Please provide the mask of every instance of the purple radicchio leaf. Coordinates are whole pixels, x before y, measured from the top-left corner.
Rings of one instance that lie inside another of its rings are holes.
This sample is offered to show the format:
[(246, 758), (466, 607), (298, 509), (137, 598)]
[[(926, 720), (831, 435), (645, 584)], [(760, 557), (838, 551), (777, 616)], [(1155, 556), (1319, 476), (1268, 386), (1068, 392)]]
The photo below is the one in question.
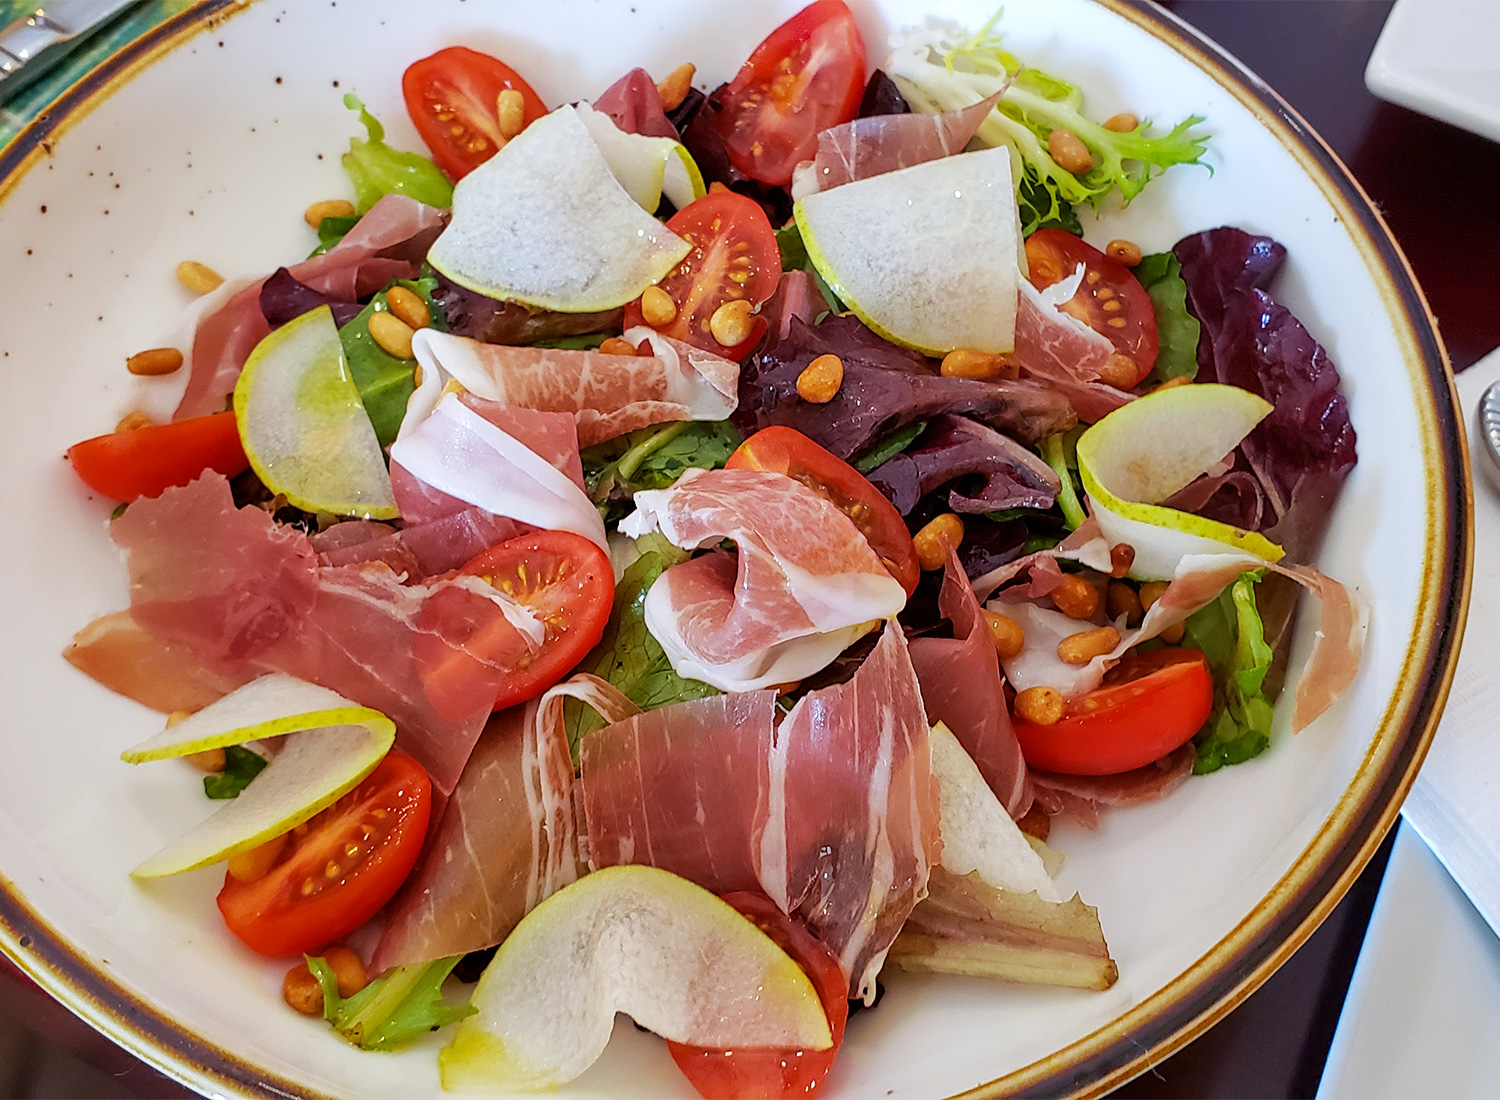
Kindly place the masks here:
[(259, 297), (260, 310), (271, 328), (275, 329), (314, 309), (326, 305), (330, 307), (337, 327), (343, 327), (364, 309), (358, 302), (344, 301), (323, 293), (297, 280), (284, 266), (263, 281)]
[(437, 285), (432, 294), (433, 301), (441, 309), (451, 333), (488, 343), (510, 345), (524, 345), (566, 337), (619, 329), (623, 318), (623, 308), (593, 313), (561, 313), (543, 310), (534, 310), (515, 302), (498, 300), (464, 288), (435, 272)]
[(1022, 445), (987, 426), (964, 417), (945, 415), (935, 418), (914, 446), (896, 455), (871, 472), (868, 479), (906, 516), (923, 496), (942, 485), (976, 474), (982, 481), (965, 494), (957, 484), (948, 492), (949, 505), (957, 512), (975, 514), (1021, 507), (1044, 509), (1052, 505), (1061, 486), (1058, 476), (1046, 463)]

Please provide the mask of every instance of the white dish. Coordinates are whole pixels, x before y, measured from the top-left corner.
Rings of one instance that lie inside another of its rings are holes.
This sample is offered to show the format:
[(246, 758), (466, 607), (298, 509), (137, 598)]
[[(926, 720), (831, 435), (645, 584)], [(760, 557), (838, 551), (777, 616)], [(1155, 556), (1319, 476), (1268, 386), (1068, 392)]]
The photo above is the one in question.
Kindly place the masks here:
[[(16, 628), (0, 640), (0, 670), (10, 714), (0, 731), (0, 945), (53, 994), (140, 1056), (205, 1093), (402, 1096), (436, 1092), (435, 1038), (401, 1055), (363, 1055), (280, 1004), (280, 968), (250, 955), (222, 927), (212, 901), (219, 881), (212, 869), (142, 889), (127, 870), (204, 813), (194, 782), (171, 765), (130, 769), (117, 753), (159, 726), (161, 717), (115, 697), (70, 669), (56, 654), (90, 617), (126, 604), (123, 572), (102, 528), (111, 504), (88, 496), (61, 458), (70, 443), (110, 429), (135, 400), (122, 360), (160, 342), (189, 298), (172, 276), (180, 259), (198, 259), (226, 274), (266, 272), (312, 247), (301, 213), (310, 202), (349, 191), (337, 160), (357, 126), (340, 95), (355, 90), (386, 123), (395, 144), (420, 148), (401, 105), (398, 77), (409, 61), (458, 41), (509, 59), (551, 104), (594, 96), (631, 64), (662, 74), (690, 57), (705, 82), (728, 78), (759, 38), (800, 4), (558, 0), (544, 4), (231, 4), (218, 0), (179, 17), (92, 75), (0, 156), (0, 469), (0, 499), (12, 524), (0, 551)], [(1400, 254), (1329, 153), (1251, 76), (1166, 16), (1080, 0), (1010, 0), (1004, 25), (1019, 55), (1079, 82), (1100, 118), (1125, 108), (1168, 124), (1194, 112), (1209, 118), (1212, 169), (1175, 168), (1130, 209), (1086, 225), (1096, 244), (1120, 235), (1160, 250), (1186, 233), (1229, 222), (1279, 237), (1291, 254), (1277, 291), (1340, 363), (1362, 447), (1319, 564), (1375, 605), (1361, 677), (1332, 712), (1293, 740), (1282, 713), (1275, 747), (1259, 760), (1190, 783), (1166, 801), (1109, 815), (1096, 834), (1058, 827), (1054, 840), (1070, 857), (1060, 882), (1098, 907), (1122, 980), (1101, 995), (889, 973), (884, 1003), (854, 1019), (828, 1095), (926, 1096), (975, 1088), (1103, 1091), (1180, 1046), (1236, 1004), (1298, 945), (1338, 899), (1393, 819), (1445, 694), (1468, 586), (1468, 483), (1442, 353)], [(660, 1044), (624, 1023), (604, 1059), (575, 1084), (575, 1095), (688, 1095)], [(926, 5), (866, 0), (854, 5), (873, 53), (893, 26), (919, 19)], [(975, 28), (994, 13), (990, 0), (954, 0), (941, 10)], [(1305, 656), (1312, 626), (1305, 622), (1293, 660)]]
[(1366, 84), (1374, 95), (1500, 142), (1500, 9), (1490, 0), (1396, 0), (1365, 70)]

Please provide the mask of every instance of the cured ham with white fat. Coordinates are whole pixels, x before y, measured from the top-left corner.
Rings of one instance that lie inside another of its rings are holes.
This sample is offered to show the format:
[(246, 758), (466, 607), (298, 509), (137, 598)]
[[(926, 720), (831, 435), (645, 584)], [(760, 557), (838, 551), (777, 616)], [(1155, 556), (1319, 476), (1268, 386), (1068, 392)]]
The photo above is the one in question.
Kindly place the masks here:
[(593, 351), (503, 346), (424, 329), (413, 339), (413, 351), (422, 369), (422, 382), (411, 399), (401, 434), (407, 433), (407, 422), (426, 418), (450, 379), (485, 399), (536, 410), (571, 414), (576, 418), (579, 446), (588, 446), (652, 424), (680, 420), (724, 420), (737, 408), (738, 364), (641, 327), (625, 334), (636, 346), (647, 345), (651, 354), (613, 355)]
[(734, 558), (719, 550), (670, 568), (652, 586), (645, 602), (645, 621), (679, 675), (704, 681), (727, 691), (742, 691), (799, 680), (821, 669), (879, 619), (895, 617), (907, 598), (853, 522), (826, 498), (785, 475), (762, 470), (689, 471), (670, 489), (637, 492), (636, 511), (620, 523), (620, 531), (634, 538), (655, 529), (675, 545), (688, 550), (718, 545), (727, 538), (737, 544)]
[(870, 998), (887, 950), (915, 904), (925, 895), (928, 873), (940, 854), (937, 787), (931, 772), (927, 722), (901, 629), (889, 622), (876, 646), (850, 682), (808, 693), (776, 727), (773, 691), (721, 696), (661, 708), (595, 732), (583, 739), (581, 779), (593, 866), (643, 862), (673, 871), (714, 890), (761, 889), (785, 911), (798, 915), (838, 955), (854, 996)]
[(1193, 770), (1196, 754), (1195, 746), (1189, 742), (1160, 760), (1128, 772), (1102, 776), (1072, 776), (1033, 770), (1031, 774), (1037, 806), (1050, 815), (1064, 814), (1090, 830), (1096, 827), (1101, 808), (1139, 804), (1156, 800), (1170, 794), (1187, 781)]

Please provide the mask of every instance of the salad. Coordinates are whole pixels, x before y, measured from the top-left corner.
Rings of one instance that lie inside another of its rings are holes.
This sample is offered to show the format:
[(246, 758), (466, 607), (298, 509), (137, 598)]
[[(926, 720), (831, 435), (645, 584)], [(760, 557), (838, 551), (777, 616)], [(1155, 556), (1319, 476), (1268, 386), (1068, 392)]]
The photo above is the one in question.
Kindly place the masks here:
[(1294, 727), (1306, 726), (1348, 684), (1358, 663), (1359, 609), (1340, 584), (1306, 567), (1355, 447), (1335, 368), (1267, 289), (1284, 254), (1276, 242), (1231, 228), (1206, 229), (1155, 253), (1128, 239), (1093, 248), (1079, 230), (1205, 148), (1202, 119), (1160, 130), (1124, 114), (1093, 122), (1074, 86), (1008, 55), (994, 29), (905, 31), (878, 71), (841, 0), (820, 0), (771, 33), (728, 84), (699, 91), (689, 65), (659, 81), (634, 69), (595, 101), (549, 108), (506, 63), (457, 46), (411, 64), (402, 89), (433, 159), (392, 149), (369, 113), (345, 160), (355, 196), (309, 207), (316, 252), (265, 277), (206, 287), (190, 348), (145, 351), (131, 369), (183, 387), (176, 417), (82, 442), (69, 453), (81, 478), (122, 505), (109, 527), (130, 568), (132, 607), (85, 627), (67, 657), (100, 682), (174, 716), (167, 730), (125, 754), (132, 763), (193, 755), (222, 810), (136, 869), (142, 880), (226, 861), (219, 907), (229, 931), (269, 958), (306, 957), (286, 974), (286, 1001), (371, 1050), (451, 1026), (440, 1060), (445, 1086), (467, 1091), (558, 1085), (589, 1067), (620, 1010), (668, 1040), (673, 1058), (704, 1095), (805, 1095), (823, 1083), (854, 1005), (873, 1005), (884, 965), (1104, 989), (1117, 978), (1097, 912), (1051, 882), (1050, 819), (1163, 796), (1195, 773), (1246, 760), (1269, 745), (1276, 647), (1286, 639), (1298, 584), (1318, 592), (1321, 640), (1295, 689)]

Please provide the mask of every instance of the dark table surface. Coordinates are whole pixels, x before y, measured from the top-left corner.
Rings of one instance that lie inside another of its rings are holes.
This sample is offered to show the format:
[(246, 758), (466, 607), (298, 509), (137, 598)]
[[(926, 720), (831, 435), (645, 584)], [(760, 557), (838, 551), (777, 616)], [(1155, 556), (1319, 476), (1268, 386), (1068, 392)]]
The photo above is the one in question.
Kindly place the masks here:
[[(1374, 98), (1365, 87), (1362, 73), (1390, 7), (1388, 0), (1170, 0), (1163, 5), (1225, 47), (1267, 82), (1327, 141), (1372, 198), (1410, 260), (1440, 327), (1455, 370), (1465, 369), (1500, 343), (1500, 203), (1483, 200), (1500, 176), (1500, 145)], [(1206, 1035), (1114, 1094), (1121, 1097), (1302, 1097), (1315, 1092), (1389, 852), (1389, 837), (1351, 891), (1309, 941), (1251, 997)], [(0, 961), (0, 1096), (181, 1096), (184, 1091), (93, 1033)]]

